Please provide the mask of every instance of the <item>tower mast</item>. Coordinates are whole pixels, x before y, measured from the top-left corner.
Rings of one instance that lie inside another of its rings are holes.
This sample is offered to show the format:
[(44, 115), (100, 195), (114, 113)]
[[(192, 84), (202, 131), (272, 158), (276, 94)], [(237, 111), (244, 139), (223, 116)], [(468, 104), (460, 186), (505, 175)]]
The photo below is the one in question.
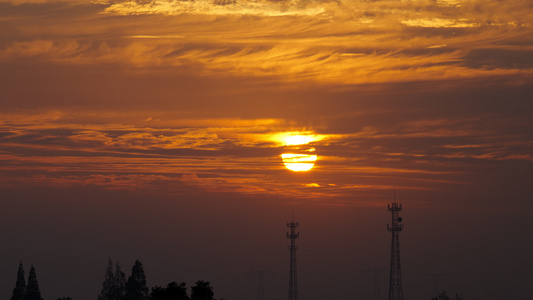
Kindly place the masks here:
[(363, 272), (372, 272), (374, 276), (373, 277), (374, 286), (373, 287), (373, 300), (379, 300), (381, 299), (380, 292), (381, 288), (380, 287), (380, 274), (387, 270), (384, 268), (373, 268), (369, 267), (369, 268), (363, 270)]
[(387, 230), (391, 232), (392, 236), (391, 249), (390, 279), (389, 294), (389, 300), (403, 300), (403, 296), (401, 275), (400, 254), (399, 233), (403, 230), (402, 218), (398, 216), (399, 213), (402, 209), (402, 205), (396, 202), (395, 191), (394, 193), (394, 201), (390, 204), (388, 204), (388, 209), (392, 215), (392, 225), (387, 224)]
[(287, 238), (291, 239), (291, 244), (288, 248), (290, 251), (290, 264), (289, 281), (288, 300), (298, 300), (297, 272), (296, 257), (296, 251), (298, 248), (295, 242), (299, 236), (299, 232), (296, 234), (296, 229), (300, 224), (294, 221), (294, 214), (293, 219), (289, 224), (288, 222), (286, 226), (290, 228), (290, 232), (287, 233)]
[(264, 289), (264, 279), (265, 275), (275, 275), (275, 273), (274, 273), (269, 270), (268, 271), (264, 270), (260, 270), (256, 271), (253, 270), (245, 275), (257, 275), (257, 282), (258, 290), (257, 299), (260, 300), (265, 300)]

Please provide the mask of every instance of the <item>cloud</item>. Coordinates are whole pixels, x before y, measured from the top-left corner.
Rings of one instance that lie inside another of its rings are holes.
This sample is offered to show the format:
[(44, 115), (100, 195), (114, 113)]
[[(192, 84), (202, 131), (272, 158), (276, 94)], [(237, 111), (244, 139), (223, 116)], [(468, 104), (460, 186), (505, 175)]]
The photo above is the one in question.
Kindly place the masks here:
[(418, 27), (441, 28), (461, 28), (476, 27), (480, 25), (472, 23), (467, 19), (450, 19), (434, 18), (432, 19), (416, 19), (404, 20), (400, 22), (408, 26)]
[(324, 12), (324, 8), (318, 6), (310, 5), (302, 1), (216, 1), (201, 0), (195, 1), (183, 1), (169, 0), (167, 1), (152, 1), (148, 2), (130, 1), (122, 1), (114, 3), (103, 10), (103, 13), (109, 14), (126, 15), (159, 14), (169, 15), (190, 14), (223, 15), (248, 15), (271, 16), (297, 16), (301, 15), (310, 16), (315, 16)]
[[(66, 15), (59, 9), (53, 10), (54, 18), (70, 26), (60, 26), (43, 18), (24, 19), (24, 8), (3, 20), (5, 24), (21, 35), (14, 39), (10, 36), (0, 48), (0, 62), (8, 63), (28, 60), (55, 64), (102, 66), (113, 64), (119, 69), (137, 68), (138, 72), (160, 70), (164, 73), (170, 69), (200, 77), (217, 77), (232, 75), (237, 77), (274, 78), (287, 82), (316, 82), (324, 84), (356, 84), (475, 78), (516, 75), (531, 77), (532, 68), (529, 59), (532, 49), (530, 18), (531, 9), (525, 1), (513, 1), (506, 4), (483, 1), (411, 1), (407, 3), (395, 1), (312, 1), (261, 1), (257, 2), (237, 1), (224, 5), (203, 1), (114, 1), (73, 10), (76, 14)], [(121, 19), (108, 18), (114, 14), (124, 15)], [(111, 33), (105, 28), (116, 28)]]
[[(11, 183), (56, 181), (74, 185), (86, 183), (124, 188), (144, 185), (175, 192), (192, 187), (212, 191), (237, 191), (244, 194), (288, 194), (295, 199), (345, 198), (351, 193), (370, 194), (385, 187), (392, 179), (411, 191), (432, 190), (480, 180), (468, 176), (492, 164), (531, 161), (530, 102), (532, 75), (531, 7), (524, 1), (449, 1), (233, 1), (224, 3), (205, 1), (115, 1), (79, 4), (74, 2), (2, 3), (2, 26), (0, 50), (0, 101), (3, 108), (0, 129), (0, 174)], [(282, 148), (271, 136), (290, 131), (308, 131), (324, 137), (314, 145), (319, 159), (312, 171), (297, 178), (285, 170), (279, 156)], [(197, 174), (198, 180), (191, 180), (182, 174)], [(312, 190), (304, 185), (311, 183), (321, 186)]]
[(522, 74), (528, 76), (533, 72), (529, 63), (524, 64), (517, 60), (497, 60), (500, 68), (487, 68), (483, 67), (469, 68), (468, 66), (487, 66), (482, 55), (471, 55), (461, 50), (432, 53), (430, 48), (426, 53), (412, 54), (405, 51), (377, 53), (360, 53), (355, 56), (338, 49), (321, 48), (316, 51), (314, 47), (277, 45), (266, 48), (262, 46), (248, 46), (233, 49), (219, 48), (215, 45), (189, 49), (170, 43), (157, 43), (133, 42), (112, 46), (106, 43), (81, 43), (74, 41), (63, 42), (41, 41), (18, 42), (0, 52), (0, 60), (7, 61), (15, 59), (34, 59), (63, 64), (107, 64), (132, 65), (138, 68), (155, 67), (172, 67), (181, 68), (196, 65), (202, 67), (194, 69), (197, 75), (217, 76), (219, 72), (228, 72), (236, 76), (246, 76), (259, 77), (278, 76), (289, 82), (312, 81), (327, 83), (360, 84), (364, 83), (416, 81), (425, 79), (438, 80), (453, 78), (468, 78)]
[(79, 5), (96, 4), (107, 4), (110, 2), (103, 0), (0, 0), (0, 3), (8, 3), (15, 6), (31, 4), (36, 4), (40, 5), (47, 4), (53, 4), (62, 3)]
[[(127, 118), (117, 119), (111, 112), (106, 119), (96, 113), (79, 115), (57, 111), (46, 113), (25, 112), (4, 114), (0, 126), (0, 173), (7, 185), (16, 185), (27, 182), (63, 185), (95, 185), (119, 189), (128, 189), (141, 186), (167, 193), (178, 193), (189, 186), (213, 192), (234, 192), (246, 194), (275, 194), (290, 191), (292, 197), (303, 199), (341, 199), (349, 194), (384, 189), (386, 185), (378, 183), (392, 178), (405, 189), (414, 190), (442, 189), (449, 185), (470, 184), (474, 181), (467, 174), (484, 165), (505, 161), (530, 163), (533, 144), (527, 142), (531, 127), (527, 106), (519, 105), (502, 114), (498, 101), (483, 100), (485, 105), (492, 108), (474, 113), (469, 112), (467, 117), (452, 112), (458, 109), (469, 109), (465, 103), (448, 101), (450, 112), (441, 110), (445, 100), (435, 99), (436, 103), (426, 102), (416, 103), (387, 101), (388, 105), (375, 103), (376, 107), (391, 107), (390, 111), (376, 110), (371, 106), (357, 105), (359, 112), (349, 119), (368, 125), (360, 127), (344, 123), (342, 132), (333, 133), (335, 117), (344, 110), (322, 114), (322, 123), (317, 124), (316, 133), (322, 138), (313, 143), (319, 159), (312, 171), (299, 177), (287, 179), (292, 174), (284, 168), (279, 155), (284, 150), (272, 137), (297, 130), (290, 123), (265, 120), (214, 119), (205, 121), (200, 115), (198, 121), (162, 118), (163, 128), (144, 120), (146, 115), (158, 116), (152, 112), (138, 112)], [(305, 187), (321, 187), (311, 191)], [(138, 123), (127, 123), (134, 119)]]

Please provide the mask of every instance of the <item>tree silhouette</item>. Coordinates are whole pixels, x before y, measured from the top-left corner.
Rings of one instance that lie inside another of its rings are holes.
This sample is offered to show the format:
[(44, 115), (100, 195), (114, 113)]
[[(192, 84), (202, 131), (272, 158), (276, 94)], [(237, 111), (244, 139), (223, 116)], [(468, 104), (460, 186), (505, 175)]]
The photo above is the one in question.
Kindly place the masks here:
[(159, 286), (155, 286), (157, 287), (152, 287), (150, 296), (150, 300), (166, 300), (166, 288)]
[(179, 284), (175, 281), (168, 284), (166, 288), (158, 286), (153, 288), (152, 289), (150, 300), (189, 300), (186, 289), (186, 284), (182, 282)]
[(175, 281), (170, 283), (167, 286), (166, 293), (167, 297), (170, 297), (167, 299), (178, 300), (189, 300), (186, 289), (186, 284), (183, 282), (179, 284)]
[(456, 295), (453, 299), (448, 296), (446, 292), (447, 291), (443, 291), (436, 297), (432, 298), (432, 300), (463, 300), (463, 297), (457, 294)]
[(16, 284), (12, 294), (11, 300), (23, 300), (25, 289), (26, 288), (25, 275), (23, 267), (22, 262), (20, 262), (18, 270)]
[(35, 269), (32, 264), (30, 271), (28, 281), (24, 295), (23, 300), (43, 300), (40, 292), (36, 274)]
[(132, 269), (132, 272), (126, 283), (125, 288), (125, 293), (124, 300), (148, 300), (148, 294), (149, 290), (146, 284), (146, 279), (142, 264), (140, 261), (136, 260), (134, 265)]
[(122, 300), (124, 296), (125, 292), (125, 274), (121, 270), (118, 261), (115, 266), (115, 271), (113, 271), (113, 261), (109, 257), (107, 267), (105, 273), (105, 278), (102, 284), (102, 289), (98, 297), (98, 300)]
[(126, 278), (125, 274), (121, 271), (120, 266), (118, 261), (117, 261), (115, 269), (114, 283), (115, 283), (112, 293), (113, 300), (120, 300), (124, 297), (125, 291), (125, 286)]
[(191, 287), (191, 300), (214, 300), (214, 295), (212, 287), (211, 288), (210, 283), (202, 280), (196, 282), (195, 286)]
[(113, 264), (111, 258), (108, 259), (108, 264), (106, 269), (104, 282), (102, 284), (102, 289), (100, 295), (98, 296), (98, 300), (118, 300), (120, 299), (114, 298), (113, 297), (113, 292), (115, 285), (115, 277), (113, 273)]

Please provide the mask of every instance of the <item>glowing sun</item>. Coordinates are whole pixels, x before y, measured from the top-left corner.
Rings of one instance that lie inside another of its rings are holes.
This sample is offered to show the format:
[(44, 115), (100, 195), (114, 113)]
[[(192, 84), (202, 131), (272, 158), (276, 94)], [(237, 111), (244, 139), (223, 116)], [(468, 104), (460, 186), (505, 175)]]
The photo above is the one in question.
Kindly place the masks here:
[(317, 156), (314, 148), (308, 145), (313, 139), (313, 138), (309, 136), (297, 135), (290, 135), (285, 140), (286, 145), (284, 149), (284, 152), (281, 156), (284, 164), (289, 170), (297, 172), (302, 172), (311, 170), (317, 160)]

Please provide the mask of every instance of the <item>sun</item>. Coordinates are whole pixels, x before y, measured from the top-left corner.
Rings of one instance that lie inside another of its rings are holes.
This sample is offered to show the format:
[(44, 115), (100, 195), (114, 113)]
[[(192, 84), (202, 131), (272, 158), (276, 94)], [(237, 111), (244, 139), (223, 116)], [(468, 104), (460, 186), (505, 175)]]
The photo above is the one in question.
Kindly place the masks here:
[(286, 168), (292, 171), (297, 172), (303, 172), (311, 170), (313, 168), (318, 157), (315, 153), (315, 148), (310, 146), (309, 143), (313, 141), (313, 136), (297, 135), (290, 135), (285, 138), (285, 145), (284, 152), (281, 156), (284, 164)]

